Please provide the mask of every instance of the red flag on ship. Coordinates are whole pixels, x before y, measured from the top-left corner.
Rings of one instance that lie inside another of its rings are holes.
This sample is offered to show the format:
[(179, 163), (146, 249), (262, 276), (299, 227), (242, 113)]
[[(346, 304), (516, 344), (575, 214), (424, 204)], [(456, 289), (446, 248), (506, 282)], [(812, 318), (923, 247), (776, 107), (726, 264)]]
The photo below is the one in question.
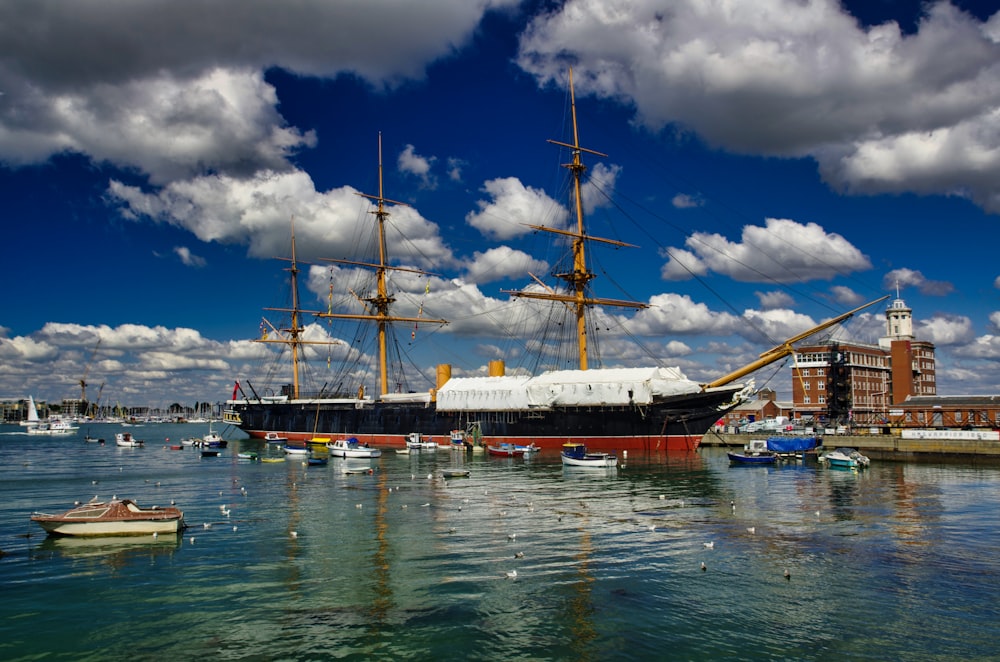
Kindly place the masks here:
[(239, 383), (237, 379), (235, 382), (232, 398), (234, 400), (236, 399), (237, 393), (239, 389)]

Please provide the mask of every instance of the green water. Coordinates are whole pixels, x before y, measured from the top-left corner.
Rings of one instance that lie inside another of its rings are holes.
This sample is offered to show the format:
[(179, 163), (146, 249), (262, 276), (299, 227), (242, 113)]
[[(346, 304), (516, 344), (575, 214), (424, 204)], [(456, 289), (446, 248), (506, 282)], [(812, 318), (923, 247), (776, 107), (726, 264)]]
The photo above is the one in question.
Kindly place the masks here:
[[(629, 457), (619, 470), (564, 469), (554, 451), (526, 461), (444, 451), (398, 455), (390, 451), (370, 463), (375, 473), (346, 475), (340, 463), (308, 468), (299, 460), (265, 464), (237, 459), (238, 449), (266, 450), (257, 442), (233, 442), (217, 459), (168, 446), (208, 426), (149, 425), (130, 430), (147, 445), (137, 450), (83, 443), (83, 434), (62, 439), (30, 437), (9, 426), (0, 437), (0, 659), (144, 660), (179, 659), (280, 660), (371, 659), (400, 660), (634, 660), (667, 659), (925, 660), (996, 659), (1000, 652), (1000, 612), (997, 608), (1000, 472), (993, 468), (877, 463), (861, 474), (806, 465), (731, 468), (723, 450), (706, 448), (693, 455)], [(51, 539), (27, 519), (33, 510), (58, 511), (96, 495), (129, 497), (146, 506), (176, 501), (190, 526), (180, 537), (85, 541)], [(470, 478), (443, 479), (440, 471), (459, 466), (470, 469)], [(90, 435), (113, 439), (114, 426), (91, 426)]]

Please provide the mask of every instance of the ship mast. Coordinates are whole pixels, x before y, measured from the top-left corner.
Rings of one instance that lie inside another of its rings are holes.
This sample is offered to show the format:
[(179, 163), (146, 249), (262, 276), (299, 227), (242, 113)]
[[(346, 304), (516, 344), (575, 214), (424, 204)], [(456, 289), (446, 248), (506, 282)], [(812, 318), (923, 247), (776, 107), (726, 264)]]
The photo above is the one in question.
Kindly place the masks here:
[(619, 247), (636, 247), (631, 244), (587, 235), (584, 219), (582, 192), (582, 180), (586, 169), (580, 154), (584, 152), (606, 158), (606, 154), (581, 147), (579, 142), (572, 68), (569, 68), (569, 77), (573, 138), (573, 144), (552, 140), (546, 142), (571, 149), (572, 162), (562, 165), (572, 173), (575, 211), (577, 221), (575, 231), (560, 230), (544, 226), (528, 224), (532, 229), (570, 237), (573, 260), (573, 271), (553, 274), (567, 283), (567, 293), (551, 292), (504, 291), (515, 297), (564, 302), (575, 312), (579, 369), (588, 370), (588, 342), (586, 313), (589, 308), (596, 305), (641, 309), (648, 308), (648, 304), (632, 301), (588, 297), (587, 289), (589, 284), (596, 276), (587, 266), (586, 255), (586, 245), (589, 241), (606, 243)]
[(255, 342), (284, 344), (289, 346), (292, 359), (292, 372), (293, 384), (292, 399), (300, 398), (302, 345), (326, 345), (337, 344), (342, 341), (312, 341), (301, 338), (305, 328), (300, 325), (300, 314), (313, 312), (299, 309), (298, 277), (299, 271), (296, 253), (296, 248), (294, 224), (294, 216), (291, 221), (291, 258), (281, 257), (274, 258), (290, 262), (290, 266), (286, 269), (290, 274), (291, 295), (292, 297), (291, 308), (265, 308), (265, 310), (287, 312), (291, 315), (290, 326), (286, 328), (278, 328), (265, 318), (263, 322), (273, 334), (265, 332), (264, 337), (255, 339)]
[(330, 262), (373, 268), (376, 274), (376, 293), (372, 296), (359, 298), (370, 312), (362, 314), (352, 314), (316, 313), (320, 318), (352, 319), (370, 321), (374, 319), (377, 327), (380, 394), (384, 396), (389, 393), (388, 377), (388, 332), (392, 322), (406, 322), (447, 324), (447, 320), (394, 316), (390, 314), (391, 305), (397, 300), (388, 293), (387, 282), (387, 275), (390, 270), (430, 275), (425, 271), (389, 265), (385, 233), (385, 224), (390, 215), (385, 206), (385, 202), (407, 206), (405, 203), (385, 198), (383, 192), (382, 135), (378, 135), (378, 195), (357, 194), (376, 201), (376, 209), (370, 213), (375, 214), (378, 246), (378, 263), (370, 263), (333, 259), (323, 259)]

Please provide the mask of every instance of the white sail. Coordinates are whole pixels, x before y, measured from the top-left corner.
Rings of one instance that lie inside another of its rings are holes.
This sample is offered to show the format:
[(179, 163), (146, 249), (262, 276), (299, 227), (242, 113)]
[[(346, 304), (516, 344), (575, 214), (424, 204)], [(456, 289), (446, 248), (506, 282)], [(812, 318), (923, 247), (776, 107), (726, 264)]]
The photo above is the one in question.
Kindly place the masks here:
[(33, 396), (29, 395), (27, 409), (27, 420), (22, 421), (19, 423), (23, 426), (37, 426), (40, 421), (36, 407), (33, 398)]

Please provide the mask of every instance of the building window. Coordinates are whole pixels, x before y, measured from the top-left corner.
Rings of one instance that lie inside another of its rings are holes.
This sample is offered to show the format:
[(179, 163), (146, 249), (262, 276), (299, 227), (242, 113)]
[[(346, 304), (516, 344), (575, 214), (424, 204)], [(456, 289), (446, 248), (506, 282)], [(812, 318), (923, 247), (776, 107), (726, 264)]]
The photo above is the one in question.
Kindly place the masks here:
[(809, 404), (811, 403), (811, 399), (809, 396), (805, 396), (803, 399), (803, 403), (805, 404)]
[(961, 422), (962, 420), (962, 412), (960, 411), (956, 411), (955, 414), (955, 418), (956, 422)]
[(806, 391), (810, 390), (811, 386), (811, 382), (807, 382), (809, 381), (803, 383), (803, 386)]
[(821, 382), (823, 381), (817, 383), (818, 389), (819, 390), (825, 390), (825, 382)]
[(821, 404), (825, 404), (825, 396), (819, 396), (818, 399), (818, 403)]
[(810, 369), (808, 368), (806, 368), (802, 370), (802, 376), (810, 376)]

